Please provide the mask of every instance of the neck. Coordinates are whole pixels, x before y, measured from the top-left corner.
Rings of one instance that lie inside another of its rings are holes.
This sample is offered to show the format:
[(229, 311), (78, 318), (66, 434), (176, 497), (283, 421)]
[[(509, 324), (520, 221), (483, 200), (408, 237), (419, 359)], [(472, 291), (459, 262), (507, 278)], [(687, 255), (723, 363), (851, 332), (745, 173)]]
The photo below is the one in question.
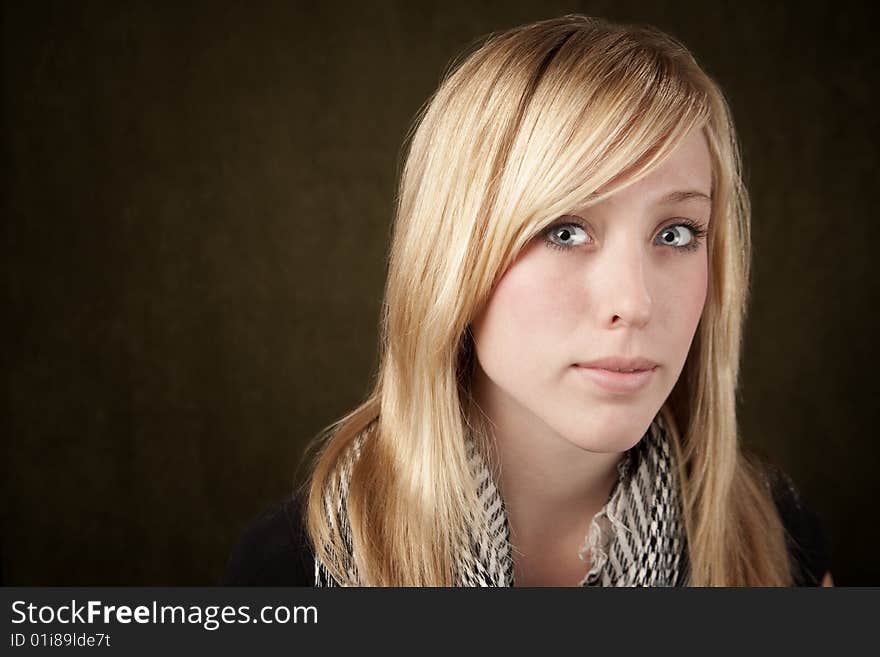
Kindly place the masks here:
[(568, 441), (493, 385), (486, 385), (485, 374), (480, 372), (475, 380), (474, 398), (491, 423), (501, 468), (499, 487), (503, 496), (510, 526), (512, 543), (520, 550), (560, 553), (576, 557), (578, 548), (586, 535), (592, 517), (605, 505), (617, 479), (617, 466), (622, 454), (590, 452)]

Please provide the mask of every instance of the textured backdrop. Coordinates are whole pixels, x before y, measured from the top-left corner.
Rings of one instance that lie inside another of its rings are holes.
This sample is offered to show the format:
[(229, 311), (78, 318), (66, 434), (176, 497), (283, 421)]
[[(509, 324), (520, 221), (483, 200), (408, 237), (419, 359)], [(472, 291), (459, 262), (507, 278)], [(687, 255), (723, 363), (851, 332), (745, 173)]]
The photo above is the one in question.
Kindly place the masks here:
[(837, 584), (880, 584), (875, 547), (880, 541), (876, 387), (878, 278), (872, 260), (876, 230), (878, 95), (869, 63), (879, 54), (867, 3), (780, 3), (592, 2), (524, 2), (246, 3), (30, 2), (4, 5), (2, 102), (7, 296), (2, 532), (2, 582), (17, 585), (196, 585), (216, 582), (232, 543), (252, 516), (292, 487), (306, 442), (365, 396), (376, 370), (377, 328), (401, 144), (418, 110), (453, 57), (480, 34), (571, 12), (655, 24), (682, 39), (726, 90), (741, 135), (754, 210), (754, 281), (743, 365), (742, 424), (746, 440), (785, 467), (829, 528)]

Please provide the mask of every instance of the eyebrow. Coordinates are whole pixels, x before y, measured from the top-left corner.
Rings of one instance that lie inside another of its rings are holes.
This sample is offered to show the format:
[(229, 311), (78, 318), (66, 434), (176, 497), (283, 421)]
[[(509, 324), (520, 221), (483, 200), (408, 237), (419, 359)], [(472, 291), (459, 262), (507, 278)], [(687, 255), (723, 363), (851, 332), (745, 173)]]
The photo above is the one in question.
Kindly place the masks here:
[(689, 200), (703, 200), (711, 202), (711, 196), (696, 190), (677, 190), (669, 193), (657, 200), (662, 203), (666, 203), (681, 202)]

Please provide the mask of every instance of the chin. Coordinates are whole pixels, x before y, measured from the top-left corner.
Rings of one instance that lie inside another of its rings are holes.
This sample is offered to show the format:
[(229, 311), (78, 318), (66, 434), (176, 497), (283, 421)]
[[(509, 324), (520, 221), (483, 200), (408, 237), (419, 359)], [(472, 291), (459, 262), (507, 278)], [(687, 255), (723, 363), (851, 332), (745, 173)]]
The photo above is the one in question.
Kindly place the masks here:
[[(569, 427), (559, 432), (565, 440), (584, 450), (599, 453), (619, 453), (630, 449), (640, 442), (649, 427), (654, 415), (652, 415), (646, 419), (638, 421), (631, 419), (627, 421), (589, 422), (582, 423), (577, 431)], [(588, 425), (596, 427), (588, 432), (583, 432), (583, 427)]]

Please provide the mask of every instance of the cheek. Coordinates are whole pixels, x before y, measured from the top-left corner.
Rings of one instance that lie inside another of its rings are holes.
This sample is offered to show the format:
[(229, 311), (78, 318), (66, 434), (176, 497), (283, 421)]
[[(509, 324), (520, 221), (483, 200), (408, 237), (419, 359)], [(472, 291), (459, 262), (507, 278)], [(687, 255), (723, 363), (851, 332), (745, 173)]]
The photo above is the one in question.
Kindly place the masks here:
[(691, 328), (691, 334), (694, 331), (704, 309), (708, 285), (708, 269), (705, 257), (699, 260), (699, 266), (695, 267), (695, 271), (686, 279), (690, 282), (685, 289), (685, 293), (681, 302), (688, 323)]
[(513, 265), (505, 274), (496, 287), (484, 311), (474, 322), (473, 328), (478, 354), (485, 368), (491, 368), (493, 362), (514, 361), (519, 368), (530, 369), (537, 366), (542, 359), (546, 367), (546, 358), (577, 322), (577, 311), (565, 302), (563, 277), (536, 261), (522, 261)]
[(680, 270), (673, 273), (666, 283), (660, 307), (664, 309), (665, 321), (660, 322), (665, 325), (668, 338), (675, 344), (668, 345), (683, 358), (689, 349), (705, 305), (708, 281), (708, 270), (705, 256), (697, 260), (684, 264)]

